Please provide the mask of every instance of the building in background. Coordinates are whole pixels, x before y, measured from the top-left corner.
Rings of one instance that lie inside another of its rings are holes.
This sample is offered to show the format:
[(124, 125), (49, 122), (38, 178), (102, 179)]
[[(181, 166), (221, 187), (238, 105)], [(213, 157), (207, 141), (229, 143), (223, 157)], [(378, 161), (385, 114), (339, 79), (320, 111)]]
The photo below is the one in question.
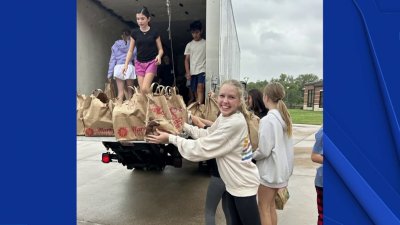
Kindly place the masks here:
[(305, 85), (303, 89), (304, 89), (304, 101), (303, 110), (322, 111), (323, 111), (323, 80), (319, 81), (306, 84)]

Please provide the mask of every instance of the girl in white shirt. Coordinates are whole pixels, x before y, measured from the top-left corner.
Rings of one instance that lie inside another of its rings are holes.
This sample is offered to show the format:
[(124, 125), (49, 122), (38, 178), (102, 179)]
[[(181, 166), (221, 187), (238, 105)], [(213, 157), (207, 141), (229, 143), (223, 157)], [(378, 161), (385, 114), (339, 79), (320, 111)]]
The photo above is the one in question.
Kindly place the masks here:
[(171, 143), (177, 146), (179, 151), (183, 157), (191, 161), (202, 161), (215, 158), (217, 163), (220, 175), (225, 184), (228, 197), (227, 203), (232, 224), (239, 225), (261, 225), (260, 218), (256, 200), (256, 196), (259, 185), (259, 177), (258, 170), (255, 164), (251, 162), (252, 154), (247, 125), (245, 118), (248, 114), (243, 96), (243, 87), (240, 82), (233, 80), (228, 80), (223, 83), (218, 94), (217, 102), (221, 113), (215, 122), (208, 129), (203, 129), (187, 124), (184, 125), (184, 129), (195, 140), (187, 139), (174, 135), (158, 131), (159, 135), (149, 135), (146, 139), (152, 143)]
[(259, 129), (259, 146), (253, 155), (253, 159), (257, 160), (257, 166), (259, 170), (261, 180), (261, 184), (258, 191), (258, 203), (262, 225), (277, 225), (277, 217), (275, 203), (275, 197), (279, 188), (286, 187), (293, 170), (293, 166), (294, 156), (292, 140), (292, 123), (290, 115), (285, 104), (282, 100), (285, 96), (285, 92), (283, 86), (279, 83), (270, 83), (264, 88), (263, 99), (265, 105), (269, 110), (267, 115), (260, 120)]

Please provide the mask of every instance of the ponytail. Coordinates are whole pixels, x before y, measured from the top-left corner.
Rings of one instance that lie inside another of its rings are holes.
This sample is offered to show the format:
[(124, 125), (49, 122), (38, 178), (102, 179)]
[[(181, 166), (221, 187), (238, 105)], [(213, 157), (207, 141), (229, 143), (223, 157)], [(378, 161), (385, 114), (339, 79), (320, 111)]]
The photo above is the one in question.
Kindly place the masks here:
[(292, 122), (290, 114), (286, 106), (286, 105), (283, 100), (279, 99), (277, 105), (278, 111), (279, 111), (281, 115), (283, 120), (285, 121), (287, 128), (287, 133), (290, 138), (292, 135)]
[(291, 117), (287, 108), (283, 100), (282, 100), (285, 96), (285, 91), (282, 85), (278, 82), (274, 82), (266, 85), (264, 89), (264, 93), (263, 94), (267, 96), (275, 103), (277, 103), (277, 107), (279, 112), (280, 112), (282, 118), (286, 124), (287, 128), (287, 133), (290, 138), (292, 135), (292, 122)]

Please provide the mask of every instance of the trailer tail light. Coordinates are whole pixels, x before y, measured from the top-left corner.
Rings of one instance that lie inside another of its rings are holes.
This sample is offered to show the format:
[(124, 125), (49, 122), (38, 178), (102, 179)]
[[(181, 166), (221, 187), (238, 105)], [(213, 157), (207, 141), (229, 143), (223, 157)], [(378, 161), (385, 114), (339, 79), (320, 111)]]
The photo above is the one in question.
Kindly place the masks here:
[(102, 162), (105, 163), (109, 163), (111, 161), (111, 157), (110, 154), (106, 153), (103, 153), (102, 156)]

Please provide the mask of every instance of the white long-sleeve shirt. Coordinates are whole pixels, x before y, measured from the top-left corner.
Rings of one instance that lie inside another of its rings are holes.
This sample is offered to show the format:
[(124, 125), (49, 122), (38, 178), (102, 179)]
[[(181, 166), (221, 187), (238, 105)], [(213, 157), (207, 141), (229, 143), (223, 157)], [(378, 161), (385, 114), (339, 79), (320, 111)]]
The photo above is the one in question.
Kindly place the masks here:
[(259, 146), (253, 155), (253, 159), (257, 160), (257, 166), (259, 170), (261, 180), (261, 184), (273, 188), (279, 188), (287, 186), (289, 178), (293, 171), (294, 156), (292, 139), (287, 134), (287, 127), (278, 110), (274, 109), (269, 110), (268, 114), (260, 120), (259, 129)]
[(236, 113), (227, 117), (220, 115), (210, 128), (206, 129), (202, 129), (186, 124), (184, 126), (184, 130), (196, 140), (185, 139), (174, 135), (169, 135), (169, 142), (177, 146), (179, 151), (183, 157), (191, 161), (200, 161), (215, 158), (217, 163), (220, 175), (226, 186), (227, 191), (233, 196), (242, 197), (246, 197), (256, 195), (259, 184), (259, 175), (258, 170), (255, 164), (251, 162), (251, 147), (249, 142), (247, 125), (244, 117), (242, 113)]

